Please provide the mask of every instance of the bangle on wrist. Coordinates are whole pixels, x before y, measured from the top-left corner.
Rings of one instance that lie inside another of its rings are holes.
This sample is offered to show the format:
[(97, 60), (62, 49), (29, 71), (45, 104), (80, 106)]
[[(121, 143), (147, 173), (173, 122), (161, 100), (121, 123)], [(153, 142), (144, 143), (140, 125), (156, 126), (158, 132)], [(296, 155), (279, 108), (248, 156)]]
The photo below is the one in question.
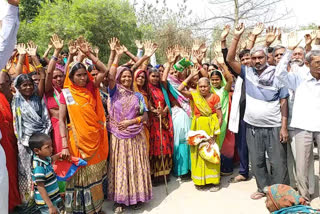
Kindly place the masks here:
[(187, 87), (187, 83), (184, 81), (181, 83), (186, 87)]
[(117, 69), (118, 65), (116, 64), (112, 64), (112, 67), (116, 67)]
[(67, 147), (63, 147), (62, 149), (68, 149), (68, 145)]
[(96, 65), (99, 60), (98, 57), (96, 61), (93, 61), (93, 64)]
[(58, 58), (53, 55), (51, 58), (52, 59), (56, 61), (58, 61)]
[(136, 120), (137, 122), (135, 123), (140, 124), (141, 122), (141, 117), (137, 117)]

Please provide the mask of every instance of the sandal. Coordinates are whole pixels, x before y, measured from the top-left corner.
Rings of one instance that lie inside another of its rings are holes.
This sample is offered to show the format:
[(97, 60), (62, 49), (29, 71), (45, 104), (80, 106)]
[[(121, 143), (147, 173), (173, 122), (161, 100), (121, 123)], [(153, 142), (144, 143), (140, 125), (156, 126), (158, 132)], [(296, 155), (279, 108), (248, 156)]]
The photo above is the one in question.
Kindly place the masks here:
[(123, 213), (124, 211), (124, 206), (122, 204), (116, 203), (115, 203), (113, 207), (114, 214), (115, 213)]
[(132, 205), (132, 209), (134, 210), (138, 210), (142, 208), (143, 207), (143, 203), (141, 202), (136, 203), (138, 204)]
[(233, 174), (233, 172), (225, 173), (224, 172), (220, 172), (220, 175), (223, 176), (229, 176)]
[(240, 174), (238, 175), (237, 176), (230, 179), (229, 182), (230, 183), (238, 183), (243, 181), (247, 181), (249, 179), (245, 177), (244, 176)]
[(196, 189), (200, 191), (204, 191), (205, 190), (205, 186), (201, 185), (195, 185)]
[(209, 191), (212, 192), (216, 192), (220, 190), (220, 188), (221, 190), (220, 185), (213, 185), (210, 189)]
[(266, 194), (261, 192), (256, 192), (254, 193), (249, 197), (254, 200), (258, 200), (261, 199), (261, 198), (266, 196)]

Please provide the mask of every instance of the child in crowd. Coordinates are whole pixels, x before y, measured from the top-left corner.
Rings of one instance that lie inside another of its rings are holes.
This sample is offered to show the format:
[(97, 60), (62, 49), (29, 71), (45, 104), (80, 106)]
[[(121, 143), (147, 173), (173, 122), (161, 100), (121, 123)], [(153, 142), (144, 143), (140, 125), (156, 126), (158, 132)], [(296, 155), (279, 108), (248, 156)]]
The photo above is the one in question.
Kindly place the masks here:
[(29, 145), (30, 149), (34, 152), (32, 163), (32, 178), (34, 183), (35, 201), (39, 209), (42, 214), (57, 214), (62, 213), (63, 207), (63, 202), (60, 196), (58, 184), (55, 173), (51, 164), (60, 157), (60, 153), (55, 155), (51, 156), (53, 150), (51, 137), (46, 134), (40, 133), (36, 133), (32, 135), (29, 141)]

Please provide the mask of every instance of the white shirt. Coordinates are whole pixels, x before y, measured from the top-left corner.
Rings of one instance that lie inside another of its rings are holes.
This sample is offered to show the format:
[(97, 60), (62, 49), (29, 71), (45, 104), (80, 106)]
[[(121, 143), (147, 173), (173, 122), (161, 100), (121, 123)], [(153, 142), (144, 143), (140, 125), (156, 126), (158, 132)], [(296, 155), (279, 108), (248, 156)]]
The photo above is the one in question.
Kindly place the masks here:
[(292, 118), (290, 126), (294, 128), (297, 128), (313, 132), (320, 132), (320, 115), (319, 117), (320, 109), (320, 80), (315, 79), (311, 74), (309, 69), (308, 73), (298, 71), (290, 72), (287, 71), (287, 67), (293, 51), (288, 50), (281, 60), (276, 69), (276, 73), (275, 75), (285, 86), (294, 91), (295, 95), (292, 114)]
[(12, 53), (14, 49), (14, 47), (16, 43), (16, 39), (19, 26), (19, 8), (15, 6), (10, 4), (5, 0), (0, 0), (0, 18), (2, 26), (0, 30), (0, 70), (4, 68)]

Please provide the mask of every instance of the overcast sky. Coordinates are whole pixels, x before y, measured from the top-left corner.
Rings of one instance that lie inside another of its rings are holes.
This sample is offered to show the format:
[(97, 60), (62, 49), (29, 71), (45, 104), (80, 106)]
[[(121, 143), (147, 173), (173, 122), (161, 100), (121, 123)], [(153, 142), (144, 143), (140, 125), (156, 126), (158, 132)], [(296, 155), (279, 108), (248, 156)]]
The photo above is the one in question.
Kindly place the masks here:
[[(290, 10), (291, 8), (293, 11), (292, 15), (294, 17), (277, 24), (284, 26), (291, 26), (306, 25), (312, 23), (316, 23), (320, 25), (320, 14), (319, 10), (320, 6), (320, 0), (286, 0), (282, 3)], [(208, 0), (187, 0), (188, 9), (192, 9), (193, 13), (192, 14), (199, 17), (203, 18), (207, 18), (211, 16), (213, 11), (214, 5), (210, 4)], [(167, 0), (167, 3), (170, 8), (174, 10), (177, 4), (183, 2), (183, 0)], [(157, 1), (155, 0), (145, 0), (149, 3)], [(143, 2), (143, 0), (135, 0), (138, 3)], [(163, 0), (159, 0), (160, 3)], [(129, 0), (133, 2), (134, 0)], [(281, 10), (281, 8), (278, 9)]]

